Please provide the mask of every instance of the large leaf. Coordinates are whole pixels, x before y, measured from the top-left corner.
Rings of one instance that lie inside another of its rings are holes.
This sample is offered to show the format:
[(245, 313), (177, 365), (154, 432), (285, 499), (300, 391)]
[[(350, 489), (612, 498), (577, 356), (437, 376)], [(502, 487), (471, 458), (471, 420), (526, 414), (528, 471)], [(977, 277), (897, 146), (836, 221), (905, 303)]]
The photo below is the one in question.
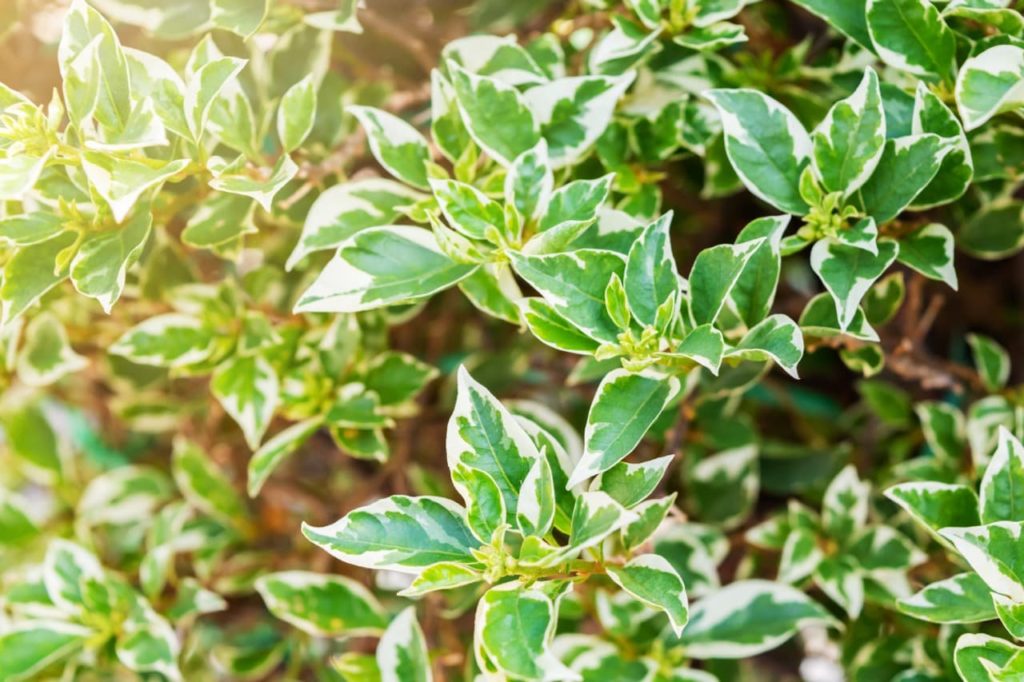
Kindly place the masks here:
[(370, 147), (374, 156), (383, 167), (395, 177), (415, 187), (422, 189), (428, 189), (426, 164), (430, 159), (429, 147), (422, 135), (409, 124), (390, 113), (370, 107), (358, 106), (350, 106), (347, 111), (356, 117), (366, 132)]
[(330, 525), (318, 528), (303, 523), (302, 532), (309, 540), (340, 560), (354, 565), (381, 570), (386, 569), (404, 573), (419, 573), (424, 567), (443, 562), (476, 563), (471, 551), (480, 545), (467, 524), (464, 509), (450, 500), (434, 497), (411, 497), (396, 495), (357, 509)]
[(735, 582), (701, 599), (690, 609), (690, 620), (681, 638), (689, 656), (696, 658), (747, 658), (775, 648), (790, 638), (802, 627), (812, 624), (830, 624), (832, 620), (827, 611), (800, 591), (788, 586), (761, 580), (748, 580)]
[(1024, 106), (1024, 47), (1016, 45), (996, 45), (966, 60), (961, 68), (956, 81), (955, 94), (957, 105), (966, 130), (974, 130), (997, 114)]
[(420, 299), (452, 286), (472, 273), (475, 266), (457, 263), (449, 259), (439, 248), (432, 234), (425, 229), (402, 226), (383, 226), (361, 231), (342, 244), (336, 257), (331, 260), (316, 280), (303, 294), (296, 305), (295, 312), (358, 312)]
[(907, 72), (915, 76), (932, 80), (941, 80), (952, 83), (956, 67), (956, 40), (953, 32), (946, 24), (937, 8), (926, 0), (868, 0), (866, 11), (867, 27), (876, 51), (883, 61), (893, 67)]
[(799, 178), (811, 155), (812, 143), (806, 131), (794, 115), (779, 102), (757, 91), (744, 89), (730, 90), (709, 90), (704, 94), (715, 104), (721, 116), (727, 155), (734, 169), (749, 191), (778, 209), (792, 214), (803, 215), (809, 208), (798, 191)]

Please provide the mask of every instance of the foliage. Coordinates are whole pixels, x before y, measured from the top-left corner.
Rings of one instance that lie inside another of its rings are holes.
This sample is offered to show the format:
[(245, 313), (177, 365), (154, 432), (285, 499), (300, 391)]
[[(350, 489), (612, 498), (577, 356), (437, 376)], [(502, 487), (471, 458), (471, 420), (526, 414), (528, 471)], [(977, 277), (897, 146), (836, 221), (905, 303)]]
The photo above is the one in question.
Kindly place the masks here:
[(0, 679), (297, 679), (371, 681), (483, 680), (689, 682), (767, 679), (1008, 682), (1024, 677), (1024, 393), (1019, 385), (1024, 158), (1024, 15), (1011, 0), (537, 0), (523, 1), (72, 0), (52, 7), (14, 1), (0, 29), (0, 353)]

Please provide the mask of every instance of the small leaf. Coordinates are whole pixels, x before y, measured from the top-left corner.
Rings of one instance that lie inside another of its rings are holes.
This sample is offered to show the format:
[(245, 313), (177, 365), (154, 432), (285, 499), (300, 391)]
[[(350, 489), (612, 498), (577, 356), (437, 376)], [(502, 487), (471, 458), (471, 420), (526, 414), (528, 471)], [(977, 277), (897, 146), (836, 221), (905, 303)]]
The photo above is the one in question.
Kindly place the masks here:
[(316, 90), (312, 75), (308, 75), (287, 90), (283, 96), (279, 108), (277, 118), (277, 131), (284, 152), (289, 153), (299, 147), (311, 132), (313, 127), (317, 105)]
[(955, 89), (955, 97), (965, 130), (970, 131), (979, 127), (995, 115), (1024, 106), (1024, 47), (1008, 44), (993, 46), (967, 59), (963, 64), (958, 74)]
[(979, 506), (980, 520), (984, 524), (1000, 521), (1017, 521), (1024, 520), (1024, 465), (1024, 446), (1004, 427), (999, 427), (997, 447), (986, 468), (980, 485)]
[(423, 632), (416, 620), (414, 607), (408, 607), (398, 614), (387, 627), (379, 642), (376, 657), (381, 682), (432, 682), (433, 678), (426, 642)]
[(201, 362), (209, 357), (213, 350), (214, 338), (212, 331), (208, 329), (196, 318), (178, 313), (170, 313), (149, 318), (127, 332), (110, 347), (109, 352), (121, 356), (138, 363), (166, 367), (180, 367)]
[(322, 424), (322, 420), (318, 416), (295, 423), (270, 438), (253, 454), (249, 461), (247, 490), (250, 497), (257, 496), (266, 481), (276, 468), (308, 440), (310, 436), (318, 430)]
[(211, 380), (211, 391), (227, 412), (240, 426), (250, 448), (257, 448), (280, 401), (280, 383), (274, 368), (260, 356), (237, 356), (216, 367)]
[(878, 243), (878, 255), (873, 255), (865, 250), (840, 244), (829, 240), (820, 240), (814, 245), (811, 255), (811, 266), (834, 300), (840, 327), (844, 331), (852, 325), (860, 303), (872, 285), (886, 270), (896, 258), (898, 251), (898, 243), (885, 239)]
[(898, 261), (931, 279), (944, 282), (955, 290), (959, 287), (954, 264), (954, 237), (946, 226), (936, 223), (931, 223), (900, 240), (899, 244)]
[(658, 554), (644, 554), (635, 557), (621, 567), (608, 565), (608, 576), (623, 589), (650, 607), (663, 611), (668, 615), (673, 632), (679, 637), (688, 620), (688, 602), (683, 581), (669, 562)]
[(844, 196), (848, 196), (865, 183), (874, 171), (881, 158), (886, 137), (884, 112), (876, 72), (868, 67), (856, 90), (847, 98), (834, 104), (822, 122), (812, 134), (813, 147), (812, 164), (816, 174), (826, 192), (842, 192)]
[(1024, 522), (1001, 521), (979, 526), (960, 528), (944, 528), (940, 534), (950, 542), (993, 592), (1006, 596), (1018, 603), (1024, 602), (1024, 559), (1020, 552)]
[(974, 363), (985, 386), (990, 392), (997, 392), (1005, 387), (1009, 378), (1011, 366), (1008, 352), (991, 338), (977, 334), (968, 334), (967, 339), (972, 351)]
[(174, 479), (186, 500), (194, 507), (220, 521), (233, 525), (238, 525), (245, 522), (247, 515), (245, 503), (232, 484), (199, 447), (183, 437), (175, 439), (172, 460), (172, 470)]
[(97, 299), (106, 313), (110, 313), (113, 303), (119, 299), (124, 289), (128, 270), (139, 258), (151, 232), (152, 215), (147, 210), (140, 210), (125, 224), (112, 231), (90, 235), (83, 242), (71, 263), (70, 276), (75, 288), (84, 295)]
[(690, 291), (690, 314), (694, 326), (714, 323), (721, 312), (733, 288), (739, 280), (748, 262), (763, 241), (755, 240), (732, 245), (728, 244), (720, 244), (701, 251), (695, 260), (689, 275)]
[(668, 301), (670, 296), (679, 296), (680, 278), (671, 248), (670, 227), (673, 214), (669, 212), (646, 227), (629, 251), (624, 275), (625, 291), (631, 312), (642, 325), (655, 325), (657, 308)]
[(57, 317), (47, 311), (33, 318), (24, 331), (22, 346), (19, 350), (16, 367), (19, 380), (30, 386), (45, 386), (53, 383), (68, 374), (78, 371), (89, 365), (88, 360), (74, 351), (70, 345), (65, 329)]
[(471, 73), (451, 61), (449, 68), (460, 112), (467, 128), (474, 141), (494, 160), (505, 167), (510, 166), (519, 155), (536, 146), (541, 138), (537, 123), (523, 96), (512, 86), (496, 79)]
[(417, 130), (400, 118), (383, 110), (362, 106), (351, 106), (346, 110), (356, 117), (366, 132), (371, 151), (379, 163), (394, 177), (420, 189), (428, 189), (427, 164), (431, 159), (428, 143)]
[(623, 370), (615, 370), (605, 377), (598, 388), (587, 419), (584, 454), (573, 471), (567, 486), (572, 487), (612, 467), (632, 452), (667, 405), (680, 389), (678, 378), (649, 370), (639, 373), (633, 373)]
[(379, 634), (386, 626), (386, 615), (377, 600), (362, 584), (343, 576), (295, 570), (261, 575), (253, 585), (272, 614), (310, 635), (321, 637), (362, 636)]

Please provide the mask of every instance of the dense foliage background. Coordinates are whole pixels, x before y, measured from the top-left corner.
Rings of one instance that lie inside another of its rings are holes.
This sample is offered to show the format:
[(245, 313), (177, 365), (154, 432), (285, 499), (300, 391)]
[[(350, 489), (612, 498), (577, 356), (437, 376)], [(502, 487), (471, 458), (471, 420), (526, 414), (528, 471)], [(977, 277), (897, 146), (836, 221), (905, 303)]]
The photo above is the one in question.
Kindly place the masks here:
[(1024, 346), (1024, 18), (1013, 0), (364, 0), (9, 0), (0, 12), (0, 680), (216, 679), (417, 680), (707, 680), (1012, 681), (1024, 676), (1024, 395), (1019, 386)]

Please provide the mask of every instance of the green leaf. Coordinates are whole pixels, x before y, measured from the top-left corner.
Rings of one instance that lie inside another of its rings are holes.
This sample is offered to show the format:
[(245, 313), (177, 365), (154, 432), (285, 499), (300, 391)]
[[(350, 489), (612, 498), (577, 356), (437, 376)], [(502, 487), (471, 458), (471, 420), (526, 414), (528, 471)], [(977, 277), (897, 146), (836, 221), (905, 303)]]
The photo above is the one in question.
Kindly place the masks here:
[(21, 381), (30, 386), (45, 386), (53, 383), (66, 375), (80, 370), (89, 365), (88, 360), (74, 351), (70, 346), (67, 335), (59, 319), (48, 311), (33, 318), (26, 328), (16, 364), (18, 377)]
[(960, 554), (985, 582), (992, 591), (1010, 598), (1017, 603), (1024, 602), (1024, 554), (1020, 551), (1024, 542), (1021, 532), (1024, 527), (1024, 521), (1000, 521), (979, 526), (960, 528), (944, 528), (940, 534), (951, 542)]
[(963, 485), (934, 482), (912, 482), (898, 484), (886, 490), (885, 495), (905, 510), (910, 516), (923, 525), (938, 539), (942, 539), (938, 532), (941, 528), (952, 527), (973, 526), (979, 523), (977, 494), (970, 488)]
[(42, 578), (49, 600), (68, 616), (80, 614), (84, 608), (83, 583), (86, 579), (103, 580), (104, 571), (95, 555), (76, 543), (57, 538), (47, 545), (43, 566)]
[(815, 584), (831, 599), (842, 608), (851, 619), (855, 619), (859, 617), (863, 608), (865, 593), (864, 578), (852, 558), (840, 556), (831, 556), (824, 559), (818, 567), (814, 579)]
[(948, 142), (931, 133), (916, 134), (887, 140), (882, 157), (870, 179), (857, 191), (856, 200), (879, 226), (896, 217), (913, 202), (920, 192), (926, 188), (936, 175), (945, 157), (953, 148)]
[(630, 310), (641, 324), (654, 325), (658, 308), (672, 297), (680, 295), (680, 278), (671, 248), (670, 227), (673, 215), (670, 211), (646, 227), (629, 252), (624, 273), (625, 291)]
[(747, 580), (735, 582), (701, 599), (690, 609), (690, 620), (680, 639), (690, 657), (699, 659), (714, 658), (747, 658), (778, 647), (803, 627), (813, 624), (829, 624), (834, 621), (824, 609), (801, 592), (791, 587), (762, 580)]
[(195, 444), (183, 437), (175, 438), (172, 460), (172, 471), (174, 479), (186, 500), (194, 507), (220, 521), (236, 526), (244, 523), (248, 514), (244, 500), (224, 474), (210, 459), (208, 455)]
[(82, 167), (91, 186), (108, 204), (115, 220), (119, 223), (123, 221), (144, 192), (159, 185), (181, 172), (189, 165), (189, 161), (180, 159), (161, 164), (152, 162), (148, 163), (96, 152), (84, 152), (82, 156)]
[(504, 196), (506, 204), (514, 206), (521, 217), (527, 222), (537, 221), (546, 212), (554, 187), (554, 179), (549, 159), (547, 143), (543, 138), (535, 147), (525, 151), (515, 159), (506, 176), (504, 184)]
[(634, 79), (634, 73), (630, 72), (618, 77), (596, 76), (586, 76), (563, 78), (531, 88), (523, 94), (523, 101), (539, 125), (540, 135), (547, 141), (550, 164), (556, 169), (575, 164), (582, 159), (609, 125), (617, 104)]
[(215, 248), (235, 241), (247, 234), (252, 234), (258, 231), (253, 221), (255, 202), (247, 196), (224, 193), (217, 193), (202, 203), (193, 214), (181, 235), (182, 242), (196, 248)]
[(954, 236), (946, 226), (936, 223), (929, 223), (920, 229), (901, 239), (899, 243), (898, 261), (931, 279), (944, 282), (954, 290), (958, 288), (957, 274), (954, 265)]
[(316, 89), (311, 73), (288, 89), (283, 96), (277, 113), (277, 131), (284, 152), (288, 153), (298, 148), (311, 132), (313, 127), (317, 105)]
[(769, 314), (774, 300), (781, 272), (781, 254), (780, 247), (783, 234), (790, 222), (790, 215), (781, 215), (756, 219), (745, 226), (736, 239), (737, 244), (756, 241), (760, 242), (748, 259), (737, 281), (730, 290), (729, 295), (732, 306), (745, 325), (749, 328), (753, 327)]
[(960, 68), (955, 87), (955, 96), (958, 109), (966, 131), (977, 129), (995, 115), (1024, 106), (1024, 47), (1008, 44), (991, 47), (967, 59)]
[[(86, 117), (92, 116), (103, 126), (116, 129), (129, 118), (132, 103), (130, 78), (126, 58), (113, 27), (95, 10), (82, 0), (73, 3), (65, 15), (58, 52), (58, 60), (65, 83), (65, 97), (69, 105), (69, 115), (76, 127), (80, 127)], [(68, 89), (69, 84), (91, 88), (92, 92), (84, 98), (85, 107), (76, 103), (83, 100)]]
[(607, 570), (610, 578), (624, 590), (648, 606), (666, 613), (676, 637), (679, 637), (688, 620), (688, 602), (683, 581), (669, 562), (664, 558), (656, 554), (644, 554), (635, 557), (621, 567), (609, 565)]
[(416, 574), (424, 567), (443, 562), (475, 564), (471, 551), (480, 546), (466, 522), (464, 509), (450, 500), (434, 497), (411, 497), (396, 495), (357, 509), (330, 525), (318, 528), (303, 523), (302, 531), (306, 538), (339, 560), (362, 567)]
[(1024, 639), (1024, 605), (1011, 599), (999, 594), (992, 594), (991, 597), (994, 603), (996, 612), (1000, 621), (1010, 634), (1017, 640)]
[(538, 125), (523, 96), (512, 86), (496, 79), (471, 73), (450, 61), (448, 66), (462, 119), (474, 141), (494, 160), (505, 167), (510, 166), (519, 155), (536, 146), (541, 138)]
[(407, 597), (414, 597), (435, 591), (452, 589), (482, 581), (484, 576), (478, 571), (459, 563), (451, 562), (441, 562), (426, 567), (419, 573), (408, 587), (401, 591), (399, 595)]
[(0, 421), (10, 453), (33, 469), (50, 474), (61, 474), (64, 446), (37, 403), (28, 402), (17, 406), (9, 406), (0, 413)]
[(704, 93), (717, 108), (721, 116), (727, 155), (733, 167), (745, 186), (756, 196), (782, 211), (798, 215), (806, 214), (808, 207), (798, 192), (800, 174), (808, 162), (812, 149), (810, 137), (795, 116), (779, 102), (757, 91), (744, 89), (730, 90), (717, 89)]
[(235, 161), (214, 170), (215, 178), (209, 182), (211, 188), (224, 192), (249, 197), (257, 201), (266, 212), (271, 212), (274, 197), (298, 173), (298, 165), (286, 154), (282, 154), (272, 169), (259, 168), (254, 172), (246, 168), (244, 157), (240, 157)]
[(839, 31), (869, 50), (873, 50), (873, 44), (870, 37), (866, 20), (866, 0), (794, 0), (795, 3), (824, 20)]
[(248, 38), (259, 29), (267, 13), (268, 7), (268, 0), (211, 0), (211, 20), (214, 26), (226, 30), (231, 31), (244, 38)]
[(211, 330), (207, 328), (196, 318), (178, 313), (170, 313), (149, 318), (125, 333), (109, 349), (110, 353), (121, 356), (138, 363), (166, 367), (180, 367), (198, 363), (207, 359), (213, 351), (215, 338)]
[[(491, 476), (501, 492), (509, 524), (514, 523), (520, 491), (536, 461), (542, 458), (535, 445), (512, 414), (485, 388), (471, 377), (465, 367), (460, 367), (458, 374), (458, 390), (454, 410), (448, 424), (446, 445), (449, 465), (453, 470), (457, 464), (479, 469)], [(470, 499), (469, 490), (456, 482), (456, 488), (468, 503)]]
[(250, 497), (256, 497), (266, 481), (276, 468), (308, 440), (322, 425), (322, 419), (318, 417), (313, 417), (294, 424), (274, 435), (257, 450), (253, 454), (249, 461), (247, 490)]
[(925, 0), (868, 0), (866, 8), (867, 27), (878, 56), (888, 65), (923, 79), (952, 83), (956, 68), (956, 41), (954, 33), (946, 24), (937, 7)]
[(689, 332), (680, 344), (671, 353), (658, 353), (659, 357), (671, 359), (684, 358), (708, 369), (712, 374), (717, 375), (721, 365), (725, 349), (725, 342), (722, 333), (710, 324), (706, 324), (698, 327)]
[(898, 251), (898, 244), (890, 240), (878, 241), (878, 254), (874, 255), (863, 249), (848, 246), (829, 240), (821, 240), (814, 244), (811, 255), (811, 266), (833, 298), (837, 312), (840, 329), (845, 331), (852, 325), (860, 303), (872, 285), (886, 270), (896, 258)]
[(807, 528), (797, 527), (790, 530), (782, 547), (779, 565), (778, 580), (788, 584), (796, 584), (814, 574), (824, 557), (823, 553), (818, 546), (818, 539), (814, 531)]
[(416, 619), (414, 607), (408, 607), (398, 614), (387, 627), (379, 642), (376, 654), (376, 658), (382, 682), (432, 682), (433, 678), (425, 637)]
[(295, 312), (359, 312), (424, 298), (453, 285), (473, 273), (474, 266), (456, 263), (443, 254), (430, 231), (419, 228), (402, 226), (385, 226), (363, 230), (342, 243), (335, 258), (331, 260), (313, 284), (303, 293), (295, 307)]
[(16, 246), (26, 246), (40, 243), (59, 235), (64, 229), (63, 221), (59, 215), (42, 211), (34, 211), (21, 214), (8, 216), (0, 221), (0, 239)]
[(918, 83), (914, 106), (911, 133), (915, 134), (930, 133), (936, 134), (950, 142), (953, 148), (944, 157), (939, 170), (931, 182), (915, 198), (912, 206), (913, 210), (921, 210), (944, 204), (957, 199), (965, 193), (974, 176), (974, 165), (970, 145), (959, 119), (942, 100), (923, 83)]
[(963, 413), (954, 406), (944, 403), (926, 401), (917, 403), (914, 409), (920, 420), (926, 441), (936, 456), (949, 461), (958, 461), (963, 453), (965, 442), (965, 426)]
[(565, 223), (577, 223), (589, 225), (597, 219), (598, 213), (610, 193), (613, 175), (606, 175), (595, 180), (574, 180), (564, 185), (553, 192), (538, 224), (538, 228), (542, 233)]
[(540, 297), (524, 297), (517, 302), (521, 311), (523, 319), (532, 334), (540, 341), (556, 349), (564, 352), (588, 355), (596, 351), (600, 344), (557, 313), (553, 307)]
[(851, 95), (833, 105), (822, 122), (812, 133), (813, 150), (812, 157), (812, 167), (826, 192), (841, 192), (847, 197), (865, 183), (874, 171), (881, 158), (886, 138), (885, 121), (877, 74), (868, 67), (861, 82)]
[(257, 356), (237, 356), (217, 367), (213, 374), (210, 385), (212, 393), (241, 428), (249, 447), (254, 449), (258, 447), (280, 400), (280, 384), (275, 370), (264, 358)]
[(484, 240), (488, 238), (489, 231), (496, 229), (500, 233), (505, 232), (505, 218), (502, 206), (489, 198), (473, 186), (453, 180), (430, 178), (429, 183), (435, 198), (450, 227), (473, 239)]
[(556, 502), (552, 469), (546, 457), (538, 457), (523, 482), (518, 498), (515, 516), (517, 524), (524, 536), (544, 537), (553, 525), (556, 509)]
[(705, 249), (698, 254), (691, 269), (689, 277), (690, 295), (690, 315), (694, 326), (714, 323), (721, 312), (733, 288), (739, 280), (746, 265), (763, 242), (759, 239), (731, 245), (721, 244)]
[(89, 628), (62, 621), (27, 621), (14, 626), (0, 634), (0, 658), (3, 662), (3, 667), (0, 671), (5, 682), (15, 682), (22, 680), (38, 679), (36, 675), (58, 661), (69, 656), (80, 648), (93, 633)]
[(1016, 437), (1004, 427), (998, 427), (998, 444), (986, 468), (980, 485), (979, 508), (980, 520), (984, 524), (1000, 521), (1024, 521), (1024, 447)]
[(677, 495), (674, 493), (664, 498), (644, 501), (631, 509), (638, 517), (626, 525), (621, 532), (623, 546), (629, 550), (634, 550), (646, 542), (662, 527), (669, 512), (673, 507)]
[(524, 297), (507, 263), (485, 263), (466, 278), (459, 282), (458, 287), (478, 309), (492, 316), (518, 325), (522, 321), (518, 304)]
[(2, 311), (0, 318), (0, 327), (13, 320), (35, 303), (47, 292), (67, 277), (67, 269), (57, 265), (57, 260), (63, 251), (75, 241), (75, 233), (70, 230), (40, 243), (17, 249), (3, 266), (3, 282), (0, 286), (0, 307)]
[(929, 584), (911, 596), (898, 600), (897, 604), (900, 611), (919, 619), (935, 623), (973, 623), (991, 620), (996, 616), (991, 593), (985, 582), (975, 573), (961, 573), (950, 578)]
[(1006, 350), (991, 338), (978, 334), (968, 334), (967, 339), (972, 351), (974, 363), (985, 386), (991, 392), (997, 392), (1006, 387), (1010, 373), (1010, 357)]
[(582, 492), (576, 499), (576, 505), (573, 511), (568, 546), (556, 555), (557, 559), (568, 558), (587, 548), (597, 545), (610, 535), (619, 531), (639, 520), (639, 516), (634, 512), (626, 509), (606, 493), (598, 491)]
[(490, 543), (498, 531), (506, 528), (507, 513), (505, 501), (502, 492), (492, 475), (480, 469), (467, 466), (461, 463), (451, 468), (451, 477), (454, 485), (459, 491), (463, 491), (466, 502), (466, 518), (469, 526), (475, 536), (483, 543)]
[(764, 319), (747, 332), (738, 344), (726, 353), (725, 357), (737, 357), (754, 361), (773, 361), (794, 378), (798, 379), (797, 366), (803, 355), (804, 347), (804, 339), (799, 327), (790, 318), (780, 314), (775, 314)]
[(41, 155), (19, 154), (0, 159), (0, 200), (7, 201), (20, 201), (36, 184), (51, 155), (51, 150)]
[(549, 649), (556, 623), (556, 609), (552, 600), (543, 590), (527, 588), (516, 582), (495, 586), (481, 598), (476, 611), (475, 647), (482, 653), (501, 671), (518, 679), (539, 681), (547, 679), (556, 679), (569, 671)]
[(307, 212), (300, 239), (286, 261), (286, 269), (291, 270), (310, 253), (335, 248), (362, 229), (390, 224), (423, 196), (399, 183), (390, 180), (375, 178), (368, 178), (332, 186), (319, 195)]
[(673, 459), (671, 454), (648, 461), (636, 463), (628, 462), (620, 462), (598, 476), (591, 489), (603, 491), (626, 508), (631, 508), (643, 501), (655, 490)]
[(510, 252), (510, 259), (515, 272), (541, 294), (552, 309), (589, 337), (603, 342), (615, 342), (620, 331), (609, 316), (605, 306), (604, 291), (612, 274), (623, 276), (625, 268), (625, 259), (616, 253), (594, 249), (580, 249), (569, 253), (560, 253), (537, 256), (531, 256)]
[(349, 106), (347, 111), (356, 117), (366, 132), (371, 151), (379, 163), (394, 177), (420, 189), (428, 189), (427, 164), (431, 159), (428, 143), (417, 130), (400, 118), (383, 110), (362, 106)]
[(690, 467), (688, 481), (690, 503), (701, 519), (725, 528), (731, 528), (742, 522), (749, 513), (757, 497), (759, 486), (758, 448), (752, 444), (744, 444), (704, 457)]
[(971, 682), (986, 682), (993, 679), (989, 672), (991, 664), (997, 669), (1004, 665), (1019, 652), (1020, 648), (1005, 640), (979, 633), (964, 633), (958, 638), (955, 646), (954, 659), (956, 670), (962, 679)]
[(213, 105), (219, 96), (237, 77), (246, 64), (246, 60), (232, 57), (218, 57), (207, 62), (193, 72), (187, 84), (183, 103), (187, 126), (193, 140), (198, 142), (201, 138), (208, 122)]
[(376, 598), (361, 583), (343, 576), (293, 570), (261, 575), (253, 585), (273, 615), (308, 634), (318, 637), (330, 637), (375, 635), (383, 631), (387, 623), (386, 615)]
[(598, 388), (588, 416), (584, 439), (585, 443), (583, 455), (573, 471), (568, 483), (570, 488), (612, 467), (632, 452), (670, 401), (680, 390), (678, 377), (649, 370), (639, 373), (632, 373), (625, 370), (615, 370), (605, 377)]
[(822, 520), (824, 530), (833, 538), (841, 540), (850, 538), (855, 533), (863, 529), (866, 524), (869, 504), (870, 484), (859, 479), (856, 469), (853, 465), (847, 465), (832, 480), (825, 492), (822, 504)]
[(112, 307), (122, 294), (125, 284), (128, 270), (139, 258), (151, 232), (152, 214), (144, 210), (138, 212), (125, 224), (108, 232), (92, 234), (83, 241), (71, 263), (70, 272), (71, 281), (80, 293), (98, 300), (106, 313), (110, 313)]

